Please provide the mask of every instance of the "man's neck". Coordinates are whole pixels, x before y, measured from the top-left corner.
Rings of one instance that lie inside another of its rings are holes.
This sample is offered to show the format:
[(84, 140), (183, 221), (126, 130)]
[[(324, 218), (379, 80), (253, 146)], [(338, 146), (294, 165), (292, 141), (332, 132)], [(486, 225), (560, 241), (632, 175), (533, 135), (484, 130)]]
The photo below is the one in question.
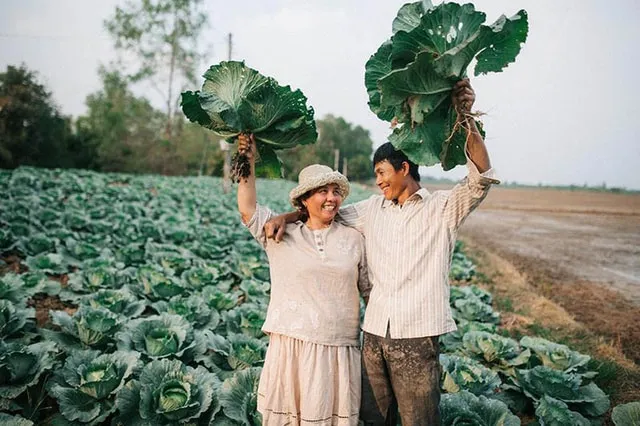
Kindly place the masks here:
[(405, 189), (396, 200), (399, 205), (403, 205), (403, 204), (407, 199), (421, 188), (419, 184), (419, 183), (412, 179), (411, 178), (409, 183)]

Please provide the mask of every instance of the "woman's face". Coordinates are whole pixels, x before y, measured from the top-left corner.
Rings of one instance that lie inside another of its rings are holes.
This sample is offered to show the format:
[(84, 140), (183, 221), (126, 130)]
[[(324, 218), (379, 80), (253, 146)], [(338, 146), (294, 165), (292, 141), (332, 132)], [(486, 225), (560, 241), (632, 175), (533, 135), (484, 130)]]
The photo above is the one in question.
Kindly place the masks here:
[(343, 200), (344, 195), (337, 184), (329, 184), (318, 188), (306, 199), (301, 201), (308, 211), (309, 217), (326, 223), (331, 221), (337, 213)]

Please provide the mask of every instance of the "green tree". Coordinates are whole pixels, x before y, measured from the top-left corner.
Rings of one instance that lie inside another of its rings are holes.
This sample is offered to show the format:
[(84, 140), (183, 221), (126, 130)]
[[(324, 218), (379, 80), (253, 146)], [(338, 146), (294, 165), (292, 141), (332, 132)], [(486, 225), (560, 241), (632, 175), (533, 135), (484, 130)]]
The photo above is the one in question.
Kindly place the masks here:
[(91, 161), (91, 146), (88, 140), (74, 136), (71, 119), (60, 114), (52, 99), (52, 95), (43, 84), (39, 83), (35, 72), (30, 70), (24, 65), (17, 67), (9, 65), (5, 73), (0, 73), (0, 168), (13, 168), (23, 165), (46, 167), (86, 167)]
[(135, 61), (137, 66), (127, 75), (135, 82), (144, 80), (149, 82), (163, 98), (166, 105), (164, 136), (169, 142), (174, 136), (175, 113), (178, 103), (178, 95), (184, 88), (186, 83), (195, 84), (196, 70), (201, 58), (198, 48), (198, 43), (201, 39), (201, 34), (207, 23), (207, 16), (199, 10), (203, 0), (146, 0), (136, 1), (128, 0), (123, 7), (117, 7), (114, 15), (103, 23), (114, 40), (116, 49)]
[(348, 177), (353, 180), (366, 180), (372, 177), (372, 171), (371, 158), (373, 150), (373, 142), (370, 137), (369, 131), (360, 126), (353, 125), (342, 118), (328, 115), (317, 121), (318, 139), (315, 144), (302, 146), (291, 149), (281, 156), (284, 160), (285, 176), (290, 179), (296, 179), (300, 170), (310, 164), (319, 163), (334, 167), (335, 159), (335, 151), (339, 150), (339, 159), (338, 170), (343, 171), (345, 159), (347, 160)]
[(147, 99), (136, 97), (130, 90), (126, 79), (120, 72), (102, 67), (99, 72), (103, 85), (103, 89), (86, 97), (87, 115), (79, 118), (77, 122), (78, 134), (92, 134), (98, 141), (98, 153), (101, 169), (105, 171), (132, 172), (168, 172), (162, 168), (166, 158), (157, 158), (166, 154), (167, 150), (157, 149), (160, 144), (164, 115), (153, 107)]

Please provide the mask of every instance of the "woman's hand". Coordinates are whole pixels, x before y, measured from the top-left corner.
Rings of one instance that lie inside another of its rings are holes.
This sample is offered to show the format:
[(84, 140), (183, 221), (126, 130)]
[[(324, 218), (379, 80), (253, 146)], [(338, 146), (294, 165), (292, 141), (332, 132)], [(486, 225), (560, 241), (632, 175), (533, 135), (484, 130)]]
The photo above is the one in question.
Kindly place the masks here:
[(465, 77), (465, 79), (459, 81), (454, 85), (452, 95), (452, 101), (455, 109), (462, 113), (469, 113), (475, 101), (475, 93), (472, 87), (471, 87), (469, 79)]
[(238, 143), (238, 152), (247, 156), (250, 161), (255, 161), (256, 147), (254, 136), (253, 134), (248, 134), (242, 133), (237, 137)]

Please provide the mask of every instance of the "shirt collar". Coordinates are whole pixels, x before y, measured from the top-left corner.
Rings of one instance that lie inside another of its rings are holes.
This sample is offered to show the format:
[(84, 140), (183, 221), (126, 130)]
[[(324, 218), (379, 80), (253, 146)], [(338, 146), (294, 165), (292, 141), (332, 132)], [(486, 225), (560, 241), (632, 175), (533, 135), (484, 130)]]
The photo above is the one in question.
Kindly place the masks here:
[[(405, 202), (416, 202), (421, 201), (427, 198), (430, 192), (425, 188), (420, 188), (420, 189), (408, 197)], [(383, 198), (382, 208), (398, 205), (394, 201)]]

